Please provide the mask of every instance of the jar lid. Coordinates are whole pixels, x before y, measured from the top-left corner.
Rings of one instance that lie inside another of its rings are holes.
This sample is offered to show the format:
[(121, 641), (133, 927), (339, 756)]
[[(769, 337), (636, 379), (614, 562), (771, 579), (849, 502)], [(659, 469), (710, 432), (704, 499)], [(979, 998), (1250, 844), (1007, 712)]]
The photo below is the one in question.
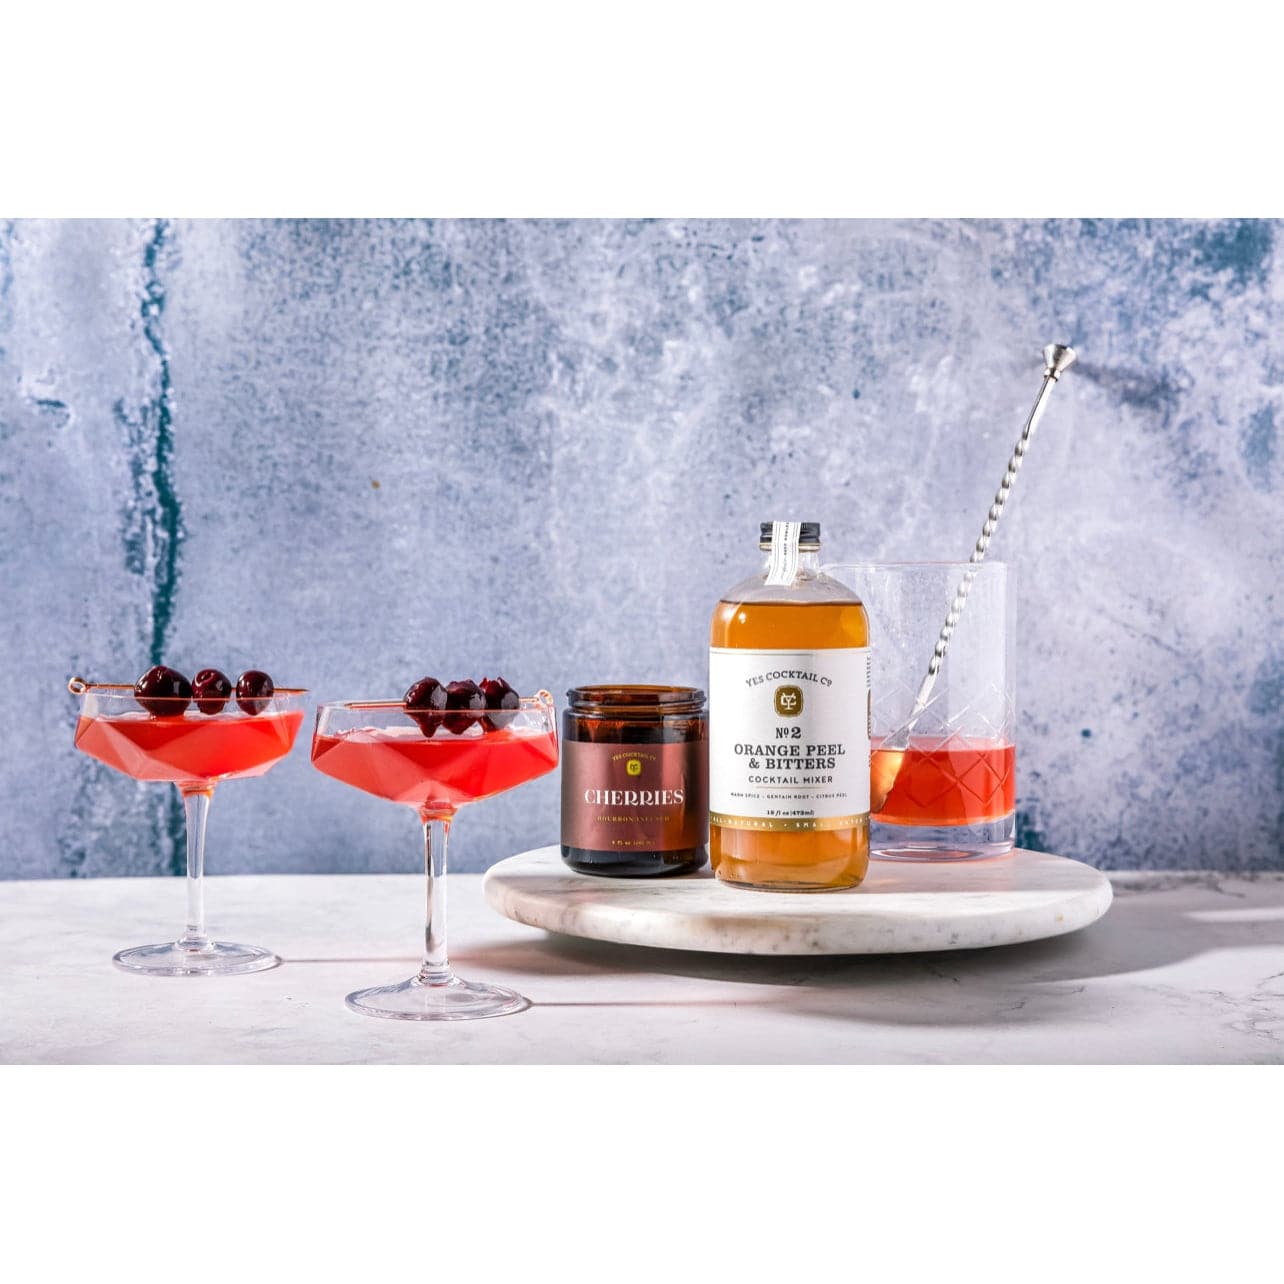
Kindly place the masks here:
[(573, 688), (567, 691), (569, 706), (574, 712), (592, 715), (616, 716), (623, 715), (642, 716), (701, 712), (705, 706), (706, 696), (703, 690), (693, 687), (640, 684), (598, 684)]

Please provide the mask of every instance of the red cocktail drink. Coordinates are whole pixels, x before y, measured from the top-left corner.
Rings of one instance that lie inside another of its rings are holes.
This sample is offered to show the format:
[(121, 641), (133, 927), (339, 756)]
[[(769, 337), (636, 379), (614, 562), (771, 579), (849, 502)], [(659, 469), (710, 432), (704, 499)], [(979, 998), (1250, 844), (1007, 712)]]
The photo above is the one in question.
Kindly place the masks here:
[(249, 716), (240, 714), (212, 717), (193, 711), (175, 716), (154, 716), (140, 710), (79, 717), (75, 734), (76, 748), (137, 780), (171, 782), (185, 789), (207, 786), (227, 779), (260, 776), (289, 751), (302, 723), (303, 709), (298, 708)]
[(393, 802), (413, 806), (427, 816), (449, 816), (461, 805), (485, 799), (549, 772), (558, 764), (558, 747), (552, 730), (507, 727), (483, 731), (478, 726), (459, 736), (442, 729), (428, 738), (413, 724), (396, 726), (360, 727), (334, 734), (317, 734), (312, 745), (312, 762), (319, 770), (357, 788)]

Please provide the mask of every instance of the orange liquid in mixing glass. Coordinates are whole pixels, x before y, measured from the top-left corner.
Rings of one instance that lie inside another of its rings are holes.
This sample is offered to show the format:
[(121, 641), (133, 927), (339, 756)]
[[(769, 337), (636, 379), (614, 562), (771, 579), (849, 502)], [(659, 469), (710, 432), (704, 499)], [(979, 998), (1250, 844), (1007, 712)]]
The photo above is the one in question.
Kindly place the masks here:
[(1010, 744), (971, 738), (954, 737), (942, 744), (939, 740), (911, 741), (898, 770), (888, 760), (893, 752), (881, 749), (876, 738), (872, 747), (871, 775), (875, 781), (894, 772), (895, 781), (882, 808), (871, 817), (882, 823), (923, 826), (960, 826), (995, 820), (1011, 813), (1015, 807), (1015, 747)]

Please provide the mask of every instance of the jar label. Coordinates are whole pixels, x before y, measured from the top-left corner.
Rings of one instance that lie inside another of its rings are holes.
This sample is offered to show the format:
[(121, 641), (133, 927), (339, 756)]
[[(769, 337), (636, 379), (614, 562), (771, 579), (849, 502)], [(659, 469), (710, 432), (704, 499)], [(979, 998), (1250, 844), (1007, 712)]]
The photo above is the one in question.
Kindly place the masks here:
[(869, 648), (770, 650), (710, 647), (710, 823), (730, 828), (777, 831), (810, 831), (849, 828), (868, 815), (870, 791)]
[(594, 743), (564, 740), (562, 744), (561, 842), (566, 846), (595, 851), (632, 852), (666, 852), (705, 847), (707, 840), (708, 790), (708, 741), (651, 744)]

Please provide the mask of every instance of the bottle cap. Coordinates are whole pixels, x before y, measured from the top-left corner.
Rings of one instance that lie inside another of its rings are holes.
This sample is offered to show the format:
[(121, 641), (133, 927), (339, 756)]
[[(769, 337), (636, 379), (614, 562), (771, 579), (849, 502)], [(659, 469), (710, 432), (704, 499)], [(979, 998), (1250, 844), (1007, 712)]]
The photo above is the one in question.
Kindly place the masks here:
[[(820, 522), (801, 522), (799, 541), (800, 546), (811, 545), (819, 547), (821, 541)], [(772, 541), (772, 534), (773, 522), (762, 522), (760, 528), (760, 546), (769, 547)]]

